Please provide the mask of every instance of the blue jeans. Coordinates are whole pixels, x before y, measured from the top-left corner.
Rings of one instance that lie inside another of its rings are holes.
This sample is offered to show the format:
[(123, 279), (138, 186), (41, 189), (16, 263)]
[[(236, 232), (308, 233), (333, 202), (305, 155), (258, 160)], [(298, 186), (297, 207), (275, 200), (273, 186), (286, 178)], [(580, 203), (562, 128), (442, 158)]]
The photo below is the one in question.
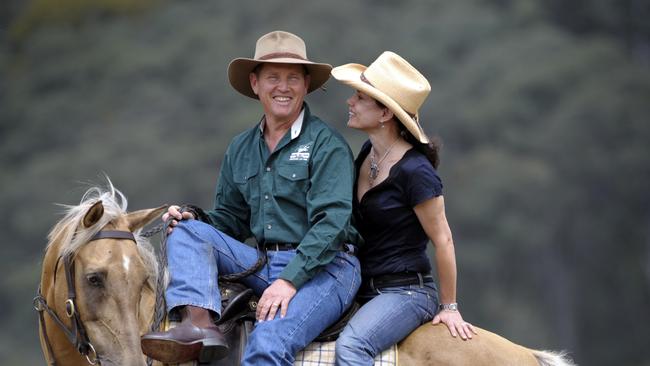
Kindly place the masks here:
[(378, 289), (365, 289), (358, 294), (358, 299), (361, 303), (365, 302), (343, 330), (336, 343), (336, 366), (352, 365), (356, 366), (367, 365), (374, 365), (374, 358), (384, 350), (403, 339), (423, 323), (433, 319), (438, 307), (438, 297), (435, 285), (431, 282), (425, 283), (421, 288), (420, 284)]
[[(293, 365), (296, 353), (303, 349), (325, 329), (337, 320), (351, 304), (360, 284), (360, 271), (358, 259), (341, 251), (330, 264), (300, 288), (292, 299), (285, 317), (281, 319), (278, 312), (272, 321), (258, 322), (250, 336), (242, 365)], [(232, 238), (209, 225), (197, 220), (181, 221), (174, 229), (167, 242), (168, 267), (170, 280), (165, 296), (168, 311), (179, 306), (192, 305), (211, 310), (217, 314), (221, 313), (221, 298), (217, 281), (220, 274), (237, 273), (249, 268), (256, 262), (258, 253), (255, 249)], [(260, 296), (269, 285), (278, 278), (279, 274), (296, 254), (295, 250), (283, 251), (268, 251), (268, 263), (258, 271), (241, 281)]]

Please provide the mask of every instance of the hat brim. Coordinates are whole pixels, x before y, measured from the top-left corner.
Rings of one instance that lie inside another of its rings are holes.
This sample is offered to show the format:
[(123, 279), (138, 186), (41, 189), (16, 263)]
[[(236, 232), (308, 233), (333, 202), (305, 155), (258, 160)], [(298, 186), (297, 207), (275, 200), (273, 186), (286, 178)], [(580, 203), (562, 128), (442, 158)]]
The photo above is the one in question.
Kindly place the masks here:
[(417, 140), (423, 143), (428, 143), (429, 141), (420, 124), (415, 120), (396, 102), (389, 96), (370, 84), (361, 80), (361, 75), (368, 67), (358, 64), (351, 63), (333, 68), (331, 72), (332, 76), (337, 80), (367, 95), (378, 101), (392, 111), (399, 120)]
[(258, 65), (263, 63), (286, 64), (300, 64), (305, 66), (310, 77), (310, 84), (308, 90), (308, 94), (320, 87), (329, 79), (332, 66), (324, 63), (316, 63), (305, 60), (293, 58), (278, 58), (266, 60), (258, 60), (247, 58), (236, 58), (228, 65), (228, 74), (229, 80), (234, 89), (244, 95), (255, 99), (259, 99), (252, 89), (250, 83), (249, 75)]

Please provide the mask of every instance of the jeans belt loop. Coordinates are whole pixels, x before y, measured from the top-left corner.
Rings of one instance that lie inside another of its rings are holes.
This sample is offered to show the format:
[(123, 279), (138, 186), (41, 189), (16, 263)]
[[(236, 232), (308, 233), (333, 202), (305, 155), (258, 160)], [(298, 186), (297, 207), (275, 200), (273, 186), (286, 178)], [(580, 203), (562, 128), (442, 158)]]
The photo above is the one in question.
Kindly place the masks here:
[(375, 292), (377, 291), (374, 285), (374, 278), (372, 277), (370, 277), (370, 283), (369, 283), (371, 290)]
[(419, 282), (419, 287), (422, 288), (424, 287), (424, 282), (423, 275), (419, 272), (417, 272), (417, 274)]

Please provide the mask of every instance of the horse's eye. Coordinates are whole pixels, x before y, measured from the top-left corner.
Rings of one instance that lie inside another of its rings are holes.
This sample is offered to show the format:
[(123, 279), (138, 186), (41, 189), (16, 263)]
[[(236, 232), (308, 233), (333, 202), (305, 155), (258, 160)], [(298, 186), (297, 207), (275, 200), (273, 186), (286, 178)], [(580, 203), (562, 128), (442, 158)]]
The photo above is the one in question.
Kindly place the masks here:
[(91, 273), (86, 276), (89, 285), (100, 288), (104, 286), (104, 279), (102, 274), (98, 273)]

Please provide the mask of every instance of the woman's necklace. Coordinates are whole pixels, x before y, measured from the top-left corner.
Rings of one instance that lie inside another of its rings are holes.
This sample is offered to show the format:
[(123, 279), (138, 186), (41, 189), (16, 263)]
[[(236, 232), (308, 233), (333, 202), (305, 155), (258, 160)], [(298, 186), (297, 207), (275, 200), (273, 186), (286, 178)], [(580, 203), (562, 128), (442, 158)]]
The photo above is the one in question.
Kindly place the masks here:
[(380, 160), (377, 163), (374, 147), (371, 147), (370, 161), (370, 165), (369, 178), (370, 186), (374, 186), (374, 181), (377, 177), (379, 173), (379, 169), (381, 164), (385, 159), (391, 151), (394, 146), (400, 138), (399, 135), (388, 148)]

